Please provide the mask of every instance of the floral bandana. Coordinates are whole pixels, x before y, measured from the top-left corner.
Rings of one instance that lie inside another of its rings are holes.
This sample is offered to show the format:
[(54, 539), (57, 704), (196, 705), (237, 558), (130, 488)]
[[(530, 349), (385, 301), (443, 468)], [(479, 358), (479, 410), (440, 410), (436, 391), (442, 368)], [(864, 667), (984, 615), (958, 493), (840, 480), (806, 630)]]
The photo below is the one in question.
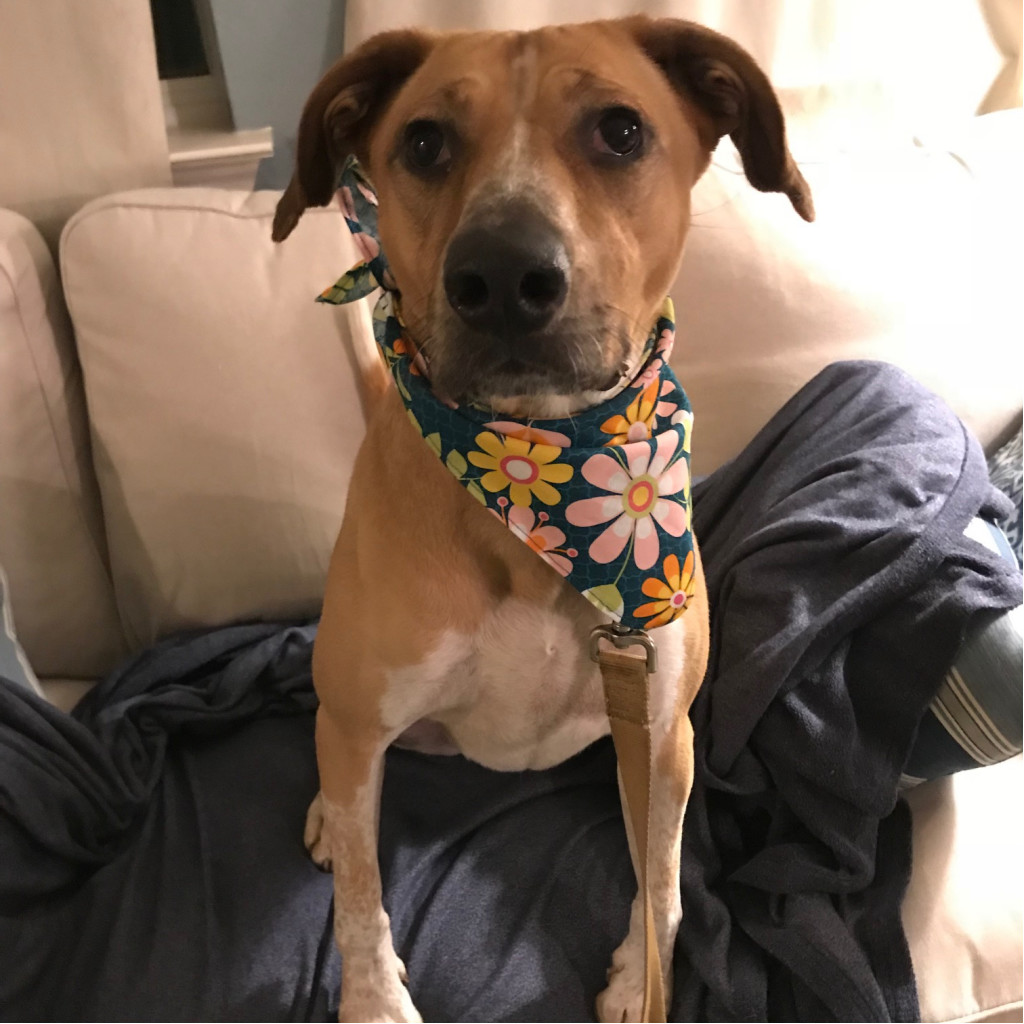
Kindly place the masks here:
[(608, 401), (566, 419), (515, 422), (475, 405), (457, 405), (434, 395), (429, 382), (429, 366), (404, 329), (397, 292), (377, 237), (377, 197), (353, 158), (343, 169), (339, 193), (347, 223), (364, 258), (317, 299), (332, 304), (351, 302), (384, 288), (373, 313), (374, 334), (412, 422), (430, 448), (468, 492), (597, 607), (625, 628), (652, 629), (681, 616), (695, 587), (689, 467), (692, 414), (688, 399), (667, 362), (674, 338), (674, 310), (668, 298), (651, 334), (642, 368), (629, 385)]

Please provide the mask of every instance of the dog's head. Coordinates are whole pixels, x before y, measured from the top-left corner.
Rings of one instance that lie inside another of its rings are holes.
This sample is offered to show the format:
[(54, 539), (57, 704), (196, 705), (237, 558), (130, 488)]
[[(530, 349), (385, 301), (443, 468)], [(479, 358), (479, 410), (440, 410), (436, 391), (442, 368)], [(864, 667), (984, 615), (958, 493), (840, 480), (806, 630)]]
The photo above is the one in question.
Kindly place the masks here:
[(689, 220), (691, 190), (719, 139), (728, 133), (740, 151), (746, 176), (757, 189), (784, 193), (805, 220), (814, 218), (809, 189), (787, 150), (782, 112), (766, 76), (742, 48), (717, 33), (688, 22), (634, 17), (615, 21), (551, 27), (528, 33), (472, 33), (436, 36), (416, 31), (389, 32), (372, 38), (329, 70), (308, 99), (299, 128), (296, 170), (274, 216), (274, 239), (286, 238), (307, 206), (327, 204), (334, 192), (338, 167), (348, 153), (356, 154), (379, 193), (379, 233), (399, 290), (405, 322), (429, 358), (434, 387), (452, 398), (482, 401), (510, 415), (562, 416), (589, 404), (635, 369), (658, 309), (677, 273)]

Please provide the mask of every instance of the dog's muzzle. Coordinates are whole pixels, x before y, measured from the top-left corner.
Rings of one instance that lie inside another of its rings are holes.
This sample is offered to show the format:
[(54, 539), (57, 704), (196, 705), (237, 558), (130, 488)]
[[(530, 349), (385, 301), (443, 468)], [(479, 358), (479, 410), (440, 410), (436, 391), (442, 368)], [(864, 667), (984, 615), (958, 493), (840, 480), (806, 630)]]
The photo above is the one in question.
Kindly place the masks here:
[(565, 305), (570, 283), (570, 258), (562, 236), (546, 216), (531, 203), (519, 198), (492, 205), (460, 229), (449, 243), (443, 270), (443, 284), (449, 305), (468, 328), (512, 347), (516, 339), (541, 331), (550, 326)]

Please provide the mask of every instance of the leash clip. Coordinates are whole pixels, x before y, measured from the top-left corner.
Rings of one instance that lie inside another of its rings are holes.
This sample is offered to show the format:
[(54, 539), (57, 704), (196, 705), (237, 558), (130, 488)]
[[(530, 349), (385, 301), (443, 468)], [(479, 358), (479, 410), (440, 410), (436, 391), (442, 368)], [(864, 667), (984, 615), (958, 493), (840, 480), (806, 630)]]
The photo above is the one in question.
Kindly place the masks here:
[(640, 646), (645, 649), (647, 672), (654, 673), (657, 669), (657, 648), (655, 642), (645, 630), (637, 628), (629, 628), (616, 623), (597, 625), (590, 633), (589, 652), (592, 661), (600, 664), (600, 655), (599, 640), (605, 639), (618, 649), (627, 649), (634, 646)]

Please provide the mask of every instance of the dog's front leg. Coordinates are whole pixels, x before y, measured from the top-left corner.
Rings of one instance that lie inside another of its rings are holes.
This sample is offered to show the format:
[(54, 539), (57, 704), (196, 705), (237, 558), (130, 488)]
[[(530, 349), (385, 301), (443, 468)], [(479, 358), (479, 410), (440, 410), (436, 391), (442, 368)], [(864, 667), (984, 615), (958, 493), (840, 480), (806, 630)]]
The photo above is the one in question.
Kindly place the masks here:
[[(666, 1005), (670, 1003), (672, 986), (672, 958), (676, 936), (682, 914), (679, 881), (682, 822), (693, 779), (693, 731), (688, 717), (684, 712), (658, 738), (652, 737), (654, 761), (648, 843), (648, 876), (658, 946), (661, 956)], [(614, 953), (608, 976), (608, 986), (597, 999), (597, 1018), (603, 1022), (641, 1021), (645, 976), (644, 907), (642, 892), (638, 891), (632, 905), (628, 935)], [(631, 854), (637, 879), (640, 875), (637, 863), (637, 851), (628, 813), (624, 813)], [(620, 777), (620, 793), (625, 811), (625, 797)]]
[(339, 724), (322, 705), (316, 720), (316, 746), (322, 789), (310, 810), (306, 839), (316, 859), (331, 864), (334, 878), (334, 933), (342, 960), (342, 979), (339, 1021), (384, 1022), (417, 1022), (422, 1021), (405, 986), (405, 966), (394, 951), (388, 916), (383, 908), (378, 855), (379, 804), (386, 748), (392, 737), (376, 729), (353, 728), (353, 723)]

